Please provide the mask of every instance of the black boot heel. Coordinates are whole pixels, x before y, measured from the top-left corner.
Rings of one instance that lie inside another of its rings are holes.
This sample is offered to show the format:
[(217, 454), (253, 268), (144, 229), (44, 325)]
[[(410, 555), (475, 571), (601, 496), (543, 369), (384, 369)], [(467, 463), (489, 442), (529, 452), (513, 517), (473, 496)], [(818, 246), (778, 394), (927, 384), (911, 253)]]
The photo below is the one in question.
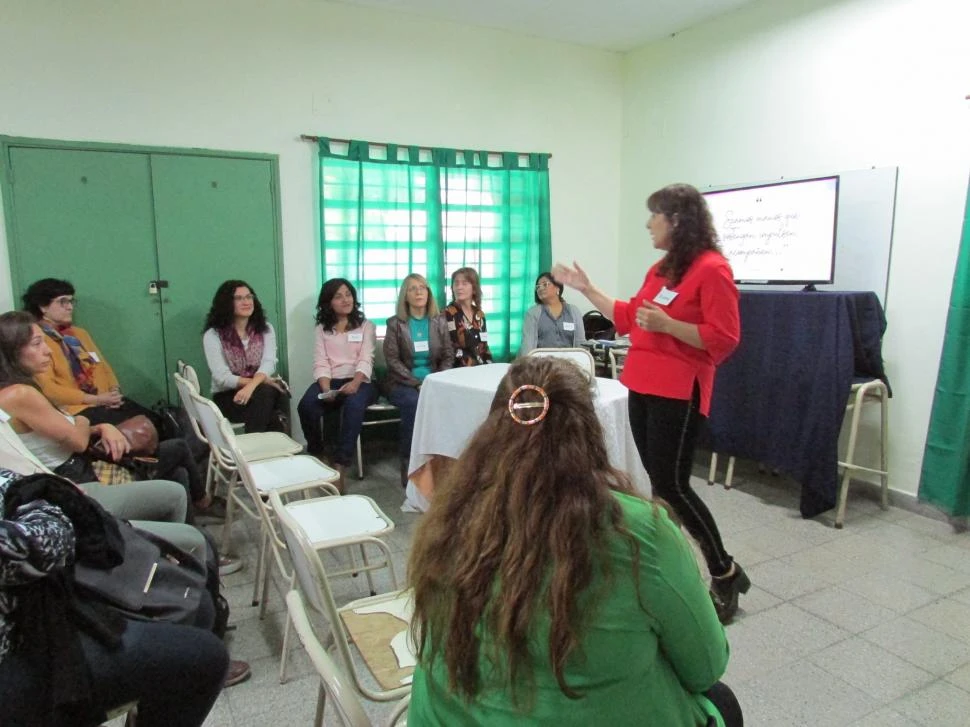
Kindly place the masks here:
[(739, 595), (746, 593), (750, 590), (751, 582), (741, 566), (734, 563), (735, 572), (730, 577), (712, 578), (710, 592), (718, 617), (722, 624), (730, 623), (737, 611)]

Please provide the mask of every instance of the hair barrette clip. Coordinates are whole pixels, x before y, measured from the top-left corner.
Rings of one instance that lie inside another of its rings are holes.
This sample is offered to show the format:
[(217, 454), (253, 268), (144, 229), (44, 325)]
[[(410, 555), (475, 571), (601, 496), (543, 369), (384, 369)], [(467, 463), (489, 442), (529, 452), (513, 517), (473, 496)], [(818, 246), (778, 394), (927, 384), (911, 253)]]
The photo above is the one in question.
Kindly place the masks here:
[[(546, 392), (540, 386), (529, 384), (525, 384), (520, 386), (512, 392), (508, 402), (508, 410), (513, 420), (517, 423), (526, 426), (530, 426), (541, 422), (546, 416), (549, 409), (550, 401)], [(540, 394), (543, 398), (543, 402), (527, 402), (519, 403), (515, 400), (525, 391), (534, 391)], [(531, 419), (523, 419), (515, 412), (522, 409), (537, 409), (539, 408), (543, 409), (538, 415)]]

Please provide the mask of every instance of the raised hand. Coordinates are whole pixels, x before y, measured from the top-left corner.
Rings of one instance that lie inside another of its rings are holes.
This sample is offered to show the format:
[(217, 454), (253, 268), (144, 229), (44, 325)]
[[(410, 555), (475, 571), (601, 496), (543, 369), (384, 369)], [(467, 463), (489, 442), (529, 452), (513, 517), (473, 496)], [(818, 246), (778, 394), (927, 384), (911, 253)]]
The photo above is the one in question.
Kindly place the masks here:
[(551, 273), (555, 280), (563, 284), (580, 292), (584, 292), (592, 286), (589, 278), (585, 271), (574, 260), (572, 268), (558, 262), (552, 269)]

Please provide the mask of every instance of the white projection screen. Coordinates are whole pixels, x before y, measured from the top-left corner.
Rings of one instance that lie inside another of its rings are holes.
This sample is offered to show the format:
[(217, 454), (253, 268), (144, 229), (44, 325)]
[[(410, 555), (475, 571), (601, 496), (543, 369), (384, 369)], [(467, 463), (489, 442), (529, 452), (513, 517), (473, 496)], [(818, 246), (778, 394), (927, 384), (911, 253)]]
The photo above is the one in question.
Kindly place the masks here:
[[(891, 255), (898, 171), (898, 167), (875, 167), (839, 172), (834, 268), (834, 281), (830, 284), (816, 284), (818, 290), (857, 291), (875, 291), (885, 308), (887, 304), (888, 277)], [(713, 209), (713, 201), (710, 195), (735, 189), (762, 187), (790, 180), (783, 179), (706, 187), (702, 191)], [(732, 267), (742, 289), (790, 289), (799, 282), (789, 280), (786, 284), (745, 284), (745, 280), (765, 280), (761, 277), (745, 277), (732, 260)], [(723, 234), (715, 218), (719, 234)]]
[(839, 177), (830, 177), (769, 184), (705, 193), (724, 254), (731, 264), (735, 279), (741, 283), (778, 284), (798, 284), (831, 283), (834, 277), (836, 228), (838, 204)]

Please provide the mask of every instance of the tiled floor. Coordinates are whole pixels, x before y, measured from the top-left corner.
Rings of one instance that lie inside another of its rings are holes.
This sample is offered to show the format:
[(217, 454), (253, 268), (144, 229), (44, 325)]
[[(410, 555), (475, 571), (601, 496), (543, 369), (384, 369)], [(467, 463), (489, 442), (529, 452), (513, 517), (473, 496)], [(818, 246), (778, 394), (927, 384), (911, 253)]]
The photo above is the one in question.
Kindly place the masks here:
[[(844, 530), (833, 529), (830, 514), (807, 522), (797, 514), (797, 488), (789, 482), (742, 469), (732, 491), (695, 482), (720, 523), (727, 547), (744, 566), (755, 586), (743, 599), (738, 619), (727, 628), (733, 653), (725, 680), (737, 692), (749, 727), (810, 726), (902, 727), (916, 725), (970, 725), (970, 536), (944, 523), (896, 507), (884, 512), (863, 493), (851, 496)], [(248, 568), (225, 579), (236, 630), (229, 637), (232, 655), (252, 662), (253, 679), (223, 692), (206, 724), (211, 727), (312, 724), (318, 682), (299, 644), (293, 645), (287, 684), (279, 685), (278, 669), (285, 610), (279, 586), (271, 591), (267, 617), (261, 621), (251, 603), (254, 551), (247, 545)], [(349, 480), (351, 491), (371, 495), (398, 526), (391, 539), (401, 575), (418, 515), (402, 513), (395, 459), (386, 457), (370, 466), (366, 481)], [(235, 542), (250, 545), (255, 539), (240, 524)], [(386, 705), (367, 705), (376, 722), (390, 710)], [(365, 595), (349, 586), (345, 598)], [(329, 712), (325, 724), (337, 724)]]

